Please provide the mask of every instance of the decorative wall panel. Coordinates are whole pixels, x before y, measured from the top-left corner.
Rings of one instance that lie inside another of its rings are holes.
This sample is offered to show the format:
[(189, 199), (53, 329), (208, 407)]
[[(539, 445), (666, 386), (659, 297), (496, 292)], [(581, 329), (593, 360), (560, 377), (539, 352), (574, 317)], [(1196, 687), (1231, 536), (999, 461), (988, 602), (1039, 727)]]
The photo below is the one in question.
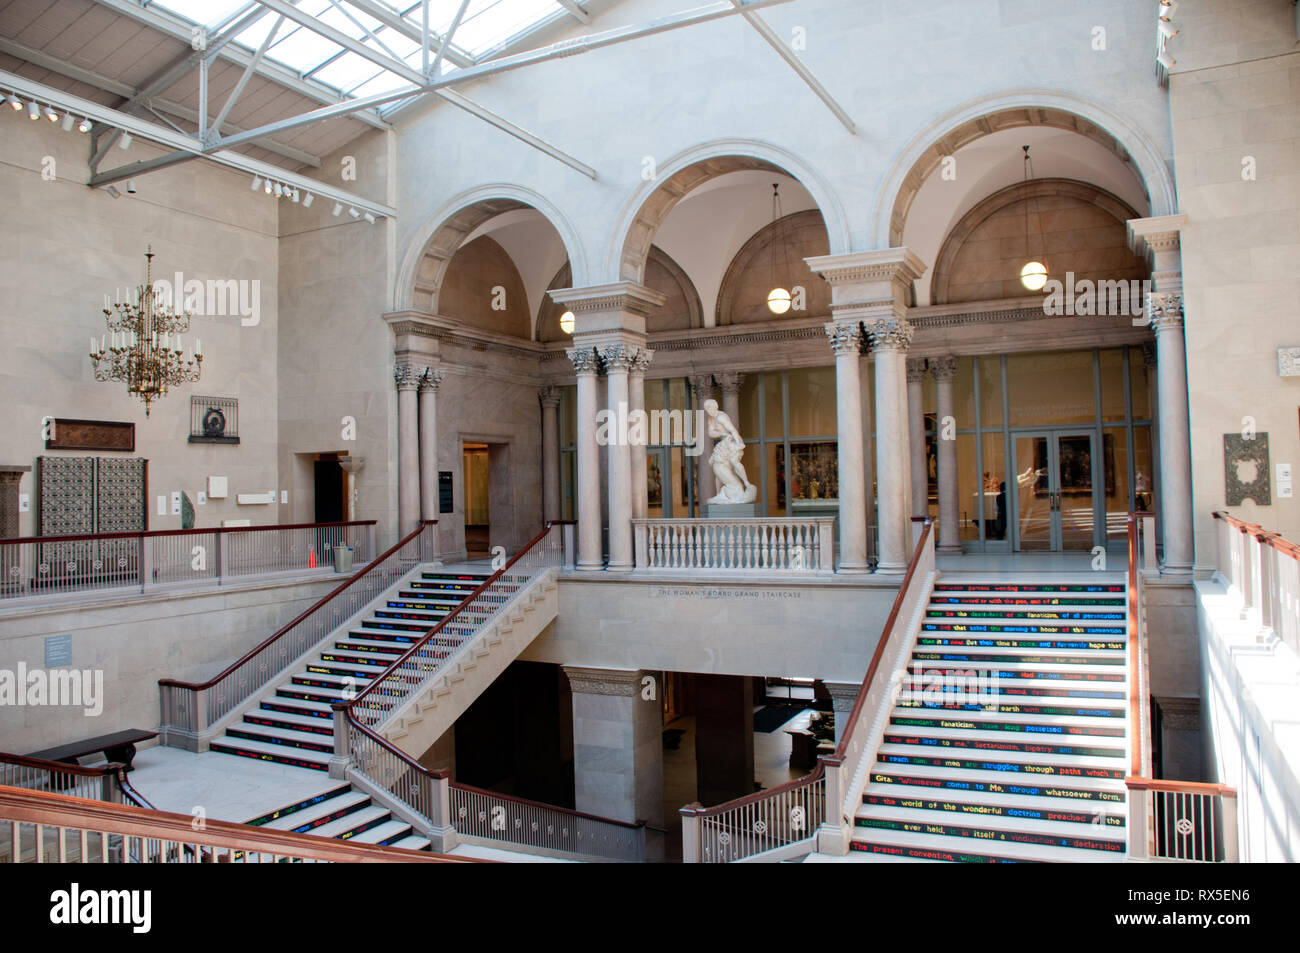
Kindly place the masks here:
[(96, 458), (95, 533), (138, 532), (145, 528), (145, 459)]
[(1270, 459), (1267, 433), (1258, 432), (1250, 440), (1239, 434), (1224, 434), (1226, 506), (1239, 506), (1246, 499), (1251, 499), (1257, 505), (1271, 505)]
[(94, 533), (94, 457), (60, 457), (42, 456), (37, 458), (39, 486), (38, 534), (43, 536), (54, 535), (85, 534)]

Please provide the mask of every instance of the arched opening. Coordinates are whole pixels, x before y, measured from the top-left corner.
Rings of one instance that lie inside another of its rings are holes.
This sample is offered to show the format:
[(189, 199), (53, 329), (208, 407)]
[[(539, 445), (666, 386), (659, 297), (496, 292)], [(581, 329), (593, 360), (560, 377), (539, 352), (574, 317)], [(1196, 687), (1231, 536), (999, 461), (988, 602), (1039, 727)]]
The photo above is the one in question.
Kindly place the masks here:
[(830, 286), (807, 267), (804, 258), (828, 255), (828, 240), (824, 221), (819, 211), (811, 209), (788, 215), (765, 227), (749, 239), (732, 260), (722, 280), (716, 306), (716, 324), (720, 326), (761, 322), (777, 317), (769, 307), (767, 298), (771, 289), (780, 287), (791, 291), (796, 299), (786, 317), (828, 316), (830, 312)]

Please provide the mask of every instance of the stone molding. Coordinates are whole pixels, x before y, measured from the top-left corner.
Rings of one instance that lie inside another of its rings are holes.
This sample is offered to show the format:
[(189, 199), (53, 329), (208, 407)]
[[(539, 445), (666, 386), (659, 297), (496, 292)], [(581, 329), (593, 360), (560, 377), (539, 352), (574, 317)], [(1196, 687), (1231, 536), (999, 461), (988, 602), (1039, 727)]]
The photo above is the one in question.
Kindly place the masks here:
[(641, 691), (643, 674), (642, 670), (621, 670), (592, 668), (566, 665), (562, 666), (569, 681), (572, 692), (576, 694), (593, 694), (623, 697), (638, 697)]
[(909, 282), (917, 279), (925, 272), (926, 266), (910, 249), (903, 247), (891, 247), (872, 251), (808, 258), (804, 259), (809, 268), (833, 285), (846, 283), (891, 280)]
[(554, 289), (545, 292), (556, 302), (563, 305), (575, 314), (607, 312), (614, 311), (633, 313), (642, 317), (649, 316), (667, 300), (666, 296), (637, 282), (622, 281), (604, 285), (584, 288)]
[(1126, 222), (1126, 227), (1129, 245), (1136, 254), (1159, 253), (1179, 250), (1181, 228), (1186, 224), (1187, 218), (1185, 213), (1170, 215), (1133, 219)]

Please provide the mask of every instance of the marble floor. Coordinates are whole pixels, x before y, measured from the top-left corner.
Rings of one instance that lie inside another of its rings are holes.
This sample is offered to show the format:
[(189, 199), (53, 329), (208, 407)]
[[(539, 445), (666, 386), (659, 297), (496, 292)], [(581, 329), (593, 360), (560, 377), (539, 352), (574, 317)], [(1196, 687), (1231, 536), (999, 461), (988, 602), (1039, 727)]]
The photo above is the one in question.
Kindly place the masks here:
[(160, 811), (191, 815), (196, 808), (202, 808), (206, 817), (240, 823), (340, 786), (343, 782), (329, 778), (324, 772), (210, 752), (199, 754), (160, 745), (139, 751), (129, 778), (130, 784)]

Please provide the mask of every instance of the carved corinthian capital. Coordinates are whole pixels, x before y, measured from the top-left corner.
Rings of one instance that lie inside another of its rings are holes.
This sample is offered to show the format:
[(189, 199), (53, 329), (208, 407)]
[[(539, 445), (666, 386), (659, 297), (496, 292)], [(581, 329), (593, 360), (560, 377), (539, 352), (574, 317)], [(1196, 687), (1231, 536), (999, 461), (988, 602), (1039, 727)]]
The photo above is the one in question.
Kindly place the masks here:
[(539, 387), (539, 399), (543, 407), (557, 407), (561, 399), (561, 393), (558, 387), (550, 385)]
[(936, 382), (943, 382), (950, 381), (954, 378), (958, 363), (956, 356), (944, 356), (942, 357), (929, 359), (928, 367)]
[(436, 392), (445, 377), (445, 371), (437, 368), (430, 367), (425, 369), (419, 378), (420, 391), (431, 390)]
[(573, 365), (577, 375), (593, 375), (597, 373), (599, 365), (597, 355), (594, 348), (587, 348), (566, 349), (566, 355)]
[(399, 362), (394, 369), (394, 378), (398, 391), (415, 390), (419, 387), (420, 381), (419, 373), (415, 367), (409, 363)]
[(833, 352), (837, 355), (849, 353), (859, 353), (863, 342), (863, 336), (861, 328), (857, 323), (830, 323), (825, 325), (824, 329)]
[(906, 362), (906, 379), (908, 383), (920, 383), (923, 381), (927, 365), (926, 359), (922, 358), (909, 358)]
[(1147, 316), (1151, 327), (1157, 331), (1182, 327), (1183, 321), (1183, 301), (1181, 293), (1167, 292), (1150, 292), (1147, 297)]
[(615, 344), (597, 347), (599, 355), (604, 365), (607, 374), (628, 372), (637, 356), (638, 349), (625, 344)]
[(887, 318), (874, 321), (866, 328), (872, 347), (876, 349), (890, 349), (906, 351), (910, 346), (914, 331), (913, 327), (905, 318)]

